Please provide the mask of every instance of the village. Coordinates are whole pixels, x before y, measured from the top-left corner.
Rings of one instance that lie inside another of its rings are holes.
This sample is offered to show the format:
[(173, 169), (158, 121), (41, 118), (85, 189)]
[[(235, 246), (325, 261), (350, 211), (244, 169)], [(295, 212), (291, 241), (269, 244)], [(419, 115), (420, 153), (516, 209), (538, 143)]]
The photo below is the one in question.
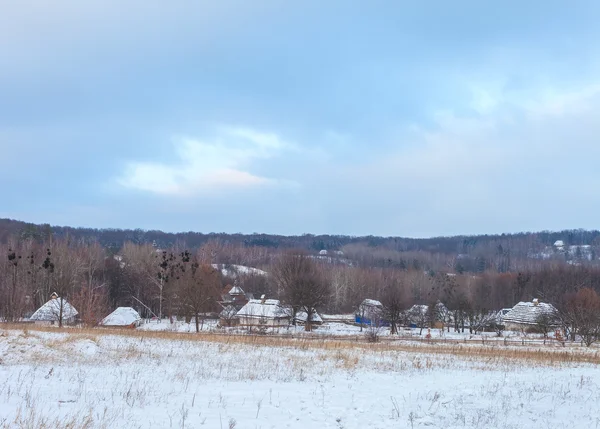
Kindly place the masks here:
[[(386, 317), (386, 312), (382, 303), (373, 299), (365, 299), (358, 305), (355, 314), (321, 314), (316, 311), (312, 314), (310, 324), (307, 324), (307, 314), (284, 305), (278, 299), (268, 299), (263, 295), (258, 300), (238, 286), (227, 286), (218, 302), (222, 308), (220, 312), (202, 314), (200, 330), (205, 333), (260, 335), (305, 335), (309, 332), (314, 335), (333, 337), (352, 337), (370, 342), (376, 342), (383, 338), (403, 338), (433, 340), (462, 340), (489, 341), (500, 340), (506, 343), (508, 338), (518, 339), (522, 344), (536, 342), (565, 345), (565, 334), (562, 330), (557, 310), (550, 304), (535, 299), (530, 302), (520, 302), (513, 307), (490, 312), (475, 319), (466, 317), (455, 319), (455, 313), (440, 302), (431, 307), (427, 305), (414, 305), (400, 314), (394, 327)], [(97, 328), (138, 329), (144, 331), (154, 331), (195, 332), (193, 320), (162, 319), (154, 318), (144, 319), (133, 307), (118, 307), (99, 322)], [(32, 323), (38, 326), (58, 326), (58, 321), (62, 316), (63, 326), (77, 327), (82, 326), (75, 307), (54, 293), (48, 301), (22, 323)]]

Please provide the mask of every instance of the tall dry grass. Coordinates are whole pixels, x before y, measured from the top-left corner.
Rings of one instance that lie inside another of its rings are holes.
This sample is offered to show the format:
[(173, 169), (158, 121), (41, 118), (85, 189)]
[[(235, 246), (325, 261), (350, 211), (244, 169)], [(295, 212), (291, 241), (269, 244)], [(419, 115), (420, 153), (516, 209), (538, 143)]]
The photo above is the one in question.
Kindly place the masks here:
[(7, 325), (1, 327), (6, 330), (20, 330), (27, 336), (35, 332), (68, 333), (67, 337), (50, 341), (50, 346), (86, 338), (97, 343), (100, 336), (113, 335), (117, 336), (191, 342), (207, 342), (228, 345), (247, 345), (265, 347), (282, 347), (303, 350), (343, 351), (348, 350), (368, 350), (374, 352), (400, 352), (433, 355), (450, 355), (469, 359), (488, 360), (508, 359), (548, 365), (570, 363), (585, 363), (600, 364), (600, 352), (594, 350), (572, 347), (516, 347), (498, 342), (491, 344), (464, 344), (456, 342), (449, 343), (435, 342), (417, 342), (399, 339), (370, 344), (366, 339), (354, 337), (346, 338), (333, 338), (324, 336), (252, 335), (210, 332), (203, 332), (191, 334), (166, 331), (146, 331), (104, 328), (63, 328), (29, 325), (24, 330), (23, 325)]

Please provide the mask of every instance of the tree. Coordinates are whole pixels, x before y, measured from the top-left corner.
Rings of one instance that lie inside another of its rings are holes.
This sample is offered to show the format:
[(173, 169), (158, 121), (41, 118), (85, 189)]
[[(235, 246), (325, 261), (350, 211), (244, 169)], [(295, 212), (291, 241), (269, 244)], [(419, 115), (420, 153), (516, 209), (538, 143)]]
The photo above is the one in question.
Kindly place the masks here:
[(20, 315), (22, 308), (22, 295), (19, 291), (19, 275), (22, 257), (14, 248), (9, 247), (6, 257), (7, 263), (5, 270), (4, 278), (6, 282), (4, 288), (3, 300), (4, 305), (0, 312), (3, 312), (5, 320), (13, 322), (17, 320)]
[(305, 331), (311, 331), (312, 327), (312, 318), (319, 308), (323, 307), (330, 295), (330, 287), (328, 282), (313, 259), (305, 254), (288, 252), (280, 257), (273, 270), (274, 276), (281, 293), (280, 294), (284, 302), (292, 308), (292, 315), (294, 320), (298, 311), (304, 311), (306, 314)]
[(399, 325), (404, 321), (404, 315), (407, 308), (407, 291), (404, 282), (396, 275), (392, 274), (384, 277), (384, 289), (381, 301), (383, 306), (383, 317), (390, 325), (391, 334), (397, 334)]
[(582, 288), (575, 293), (569, 295), (566, 301), (566, 315), (574, 327), (575, 332), (582, 338), (582, 340), (588, 347), (600, 338), (600, 297), (595, 290), (588, 288)]
[(78, 247), (81, 263), (81, 288), (73, 297), (72, 302), (78, 310), (81, 320), (88, 325), (94, 326), (97, 323), (106, 315), (108, 308), (108, 294), (106, 282), (101, 278), (100, 274), (105, 266), (104, 262), (106, 255), (105, 250), (96, 241), (88, 244), (83, 243)]
[(543, 311), (536, 317), (535, 324), (536, 328), (539, 332), (543, 334), (544, 339), (548, 338), (548, 333), (558, 325), (557, 320), (557, 315), (547, 311)]
[(419, 334), (420, 336), (425, 327), (429, 326), (429, 322), (428, 305), (415, 305), (407, 312), (407, 316), (411, 323), (415, 323), (416, 327), (420, 329)]
[(175, 279), (182, 303), (185, 308), (186, 313), (193, 315), (195, 319), (196, 332), (200, 332), (200, 319), (202, 314), (214, 309), (216, 302), (219, 297), (219, 293), (221, 285), (221, 273), (208, 264), (201, 264), (197, 256), (192, 256), (188, 251), (184, 251), (180, 256), (181, 260), (178, 264), (176, 270)]
[(74, 296), (78, 283), (82, 269), (80, 261), (76, 253), (71, 248), (67, 239), (59, 241), (53, 242), (51, 247), (47, 249), (46, 258), (41, 266), (46, 270), (47, 278), (47, 288), (50, 293), (55, 293), (58, 297), (58, 306), (56, 310), (56, 315), (59, 327), (63, 327), (63, 319), (65, 306), (69, 298)]

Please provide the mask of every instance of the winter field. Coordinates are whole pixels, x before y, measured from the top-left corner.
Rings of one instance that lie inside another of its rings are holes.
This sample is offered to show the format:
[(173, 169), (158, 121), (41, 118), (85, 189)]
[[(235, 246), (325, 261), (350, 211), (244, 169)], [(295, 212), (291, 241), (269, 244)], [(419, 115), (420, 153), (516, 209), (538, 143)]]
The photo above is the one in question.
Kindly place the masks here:
[(360, 339), (340, 340), (322, 334), (278, 336), (216, 334), (209, 332), (194, 334), (174, 332), (185, 328), (184, 324), (160, 331), (163, 323), (151, 330), (64, 329), (29, 327), (0, 327), (0, 428), (281, 428), (524, 428), (600, 428), (600, 349), (554, 344), (531, 346), (504, 345), (501, 341), (484, 343), (419, 342), (408, 339), (370, 343)]

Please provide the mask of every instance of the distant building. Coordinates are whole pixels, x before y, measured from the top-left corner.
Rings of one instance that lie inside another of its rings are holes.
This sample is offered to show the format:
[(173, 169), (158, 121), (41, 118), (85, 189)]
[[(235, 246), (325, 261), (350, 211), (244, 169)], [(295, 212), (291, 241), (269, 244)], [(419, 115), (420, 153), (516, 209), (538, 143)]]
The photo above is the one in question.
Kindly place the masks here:
[(66, 299), (61, 298), (55, 293), (53, 293), (50, 300), (47, 302), (32, 314), (29, 320), (36, 323), (53, 325), (54, 323), (59, 321), (61, 314), (61, 303), (62, 305), (62, 324), (71, 324), (75, 322), (78, 312)]
[(240, 310), (249, 300), (254, 298), (252, 293), (247, 293), (240, 287), (236, 285), (234, 286), (228, 285), (225, 289), (224, 293), (221, 294), (221, 301), (218, 302), (224, 307), (231, 305)]
[(436, 313), (429, 315), (429, 305), (414, 305), (406, 312), (410, 328), (411, 327), (416, 328), (422, 328), (428, 326), (434, 328), (443, 328), (446, 324), (449, 318), (449, 311), (445, 305), (441, 302), (438, 302), (435, 306), (434, 312)]
[(219, 315), (219, 324), (222, 326), (234, 326), (238, 324), (239, 319), (235, 317), (239, 310), (241, 310), (253, 297), (252, 293), (247, 293), (240, 287), (236, 285), (234, 286), (228, 285), (222, 294), (219, 303), (223, 308)]
[(503, 316), (503, 320), (506, 330), (534, 330), (539, 323), (541, 318), (547, 318), (544, 322), (553, 325), (558, 325), (557, 309), (551, 304), (547, 303), (541, 303), (538, 299), (534, 299), (530, 302), (520, 302), (517, 304)]
[(495, 319), (495, 323), (501, 326), (505, 326), (504, 317), (513, 309), (511, 308), (504, 308), (497, 312)]
[(136, 310), (130, 307), (119, 307), (103, 319), (100, 323), (101, 326), (110, 327), (135, 328), (141, 324), (142, 320), (139, 314)]
[(363, 325), (372, 325), (376, 324), (380, 326), (386, 324), (384, 320), (383, 313), (383, 306), (381, 302), (376, 300), (370, 299), (365, 299), (359, 306), (355, 315), (355, 323)]
[(235, 317), (239, 320), (239, 325), (245, 326), (268, 327), (282, 327), (289, 326), (291, 320), (291, 316), (288, 310), (280, 304), (280, 300), (270, 299), (265, 299), (264, 296), (259, 299), (252, 299), (238, 311)]
[[(295, 318), (295, 322), (302, 325), (306, 323), (307, 317), (307, 313), (303, 311), (299, 311), (301, 312), (297, 312)], [(315, 311), (311, 316), (311, 325), (321, 325), (323, 324), (323, 320), (319, 314)]]

